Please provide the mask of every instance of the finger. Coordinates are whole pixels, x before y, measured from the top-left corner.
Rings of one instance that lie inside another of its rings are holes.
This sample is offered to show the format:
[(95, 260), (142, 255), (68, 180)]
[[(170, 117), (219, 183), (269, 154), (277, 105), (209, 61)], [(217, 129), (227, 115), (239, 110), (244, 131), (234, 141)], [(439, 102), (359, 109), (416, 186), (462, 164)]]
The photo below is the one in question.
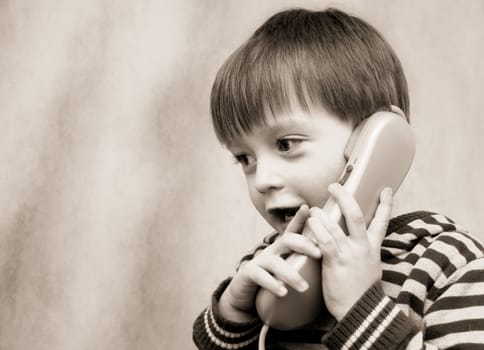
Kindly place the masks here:
[(280, 255), (291, 252), (295, 252), (317, 259), (321, 258), (321, 253), (317, 245), (314, 241), (307, 237), (300, 234), (286, 232), (281, 236), (270, 246), (266, 248), (269, 253), (276, 255)]
[(300, 292), (307, 290), (308, 284), (302, 277), (296, 269), (292, 266), (285, 260), (278, 256), (271, 255), (273, 256), (266, 256), (262, 259), (257, 262), (261, 268), (271, 273), (274, 277), (274, 278), (287, 284), (287, 285)]
[(339, 206), (345, 219), (345, 222), (348, 230), (348, 234), (353, 238), (357, 239), (366, 240), (367, 238), (367, 231), (366, 222), (360, 207), (353, 196), (344, 188), (340, 184), (334, 183), (329, 186), (328, 189), (331, 194), (334, 198)]
[(253, 281), (254, 283), (276, 295), (281, 297), (286, 295), (288, 291), (281, 281), (279, 281), (272, 275), (267, 271), (253, 261), (249, 261), (245, 266), (244, 272), (247, 276), (249, 280)]
[(309, 215), (309, 210), (308, 206), (304, 204), (298, 210), (295, 215), (289, 223), (285, 231), (285, 232), (300, 233), (302, 232), (306, 220)]
[(335, 242), (338, 247), (342, 246), (347, 242), (348, 238), (344, 231), (339, 225), (339, 223), (330, 218), (322, 209), (318, 208), (311, 208), (310, 212), (312, 217), (318, 218), (325, 229), (331, 236)]
[(319, 219), (311, 216), (308, 220), (308, 225), (314, 237), (318, 243), (318, 246), (321, 251), (322, 255), (324, 259), (331, 259), (333, 255), (337, 252), (338, 248), (337, 244), (334, 239), (325, 228)]
[(391, 216), (393, 200), (392, 189), (387, 186), (380, 194), (380, 202), (377, 209), (368, 229), (368, 238), (372, 244), (380, 246), (385, 236)]

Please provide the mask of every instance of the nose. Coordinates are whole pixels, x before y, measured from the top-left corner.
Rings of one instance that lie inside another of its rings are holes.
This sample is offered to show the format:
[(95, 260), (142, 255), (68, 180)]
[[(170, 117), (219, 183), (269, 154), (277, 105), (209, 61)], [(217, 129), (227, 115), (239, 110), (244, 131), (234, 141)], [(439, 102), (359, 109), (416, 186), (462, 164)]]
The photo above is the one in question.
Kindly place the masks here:
[(277, 162), (271, 160), (266, 158), (259, 158), (257, 161), (254, 184), (257, 191), (261, 193), (265, 193), (274, 189), (282, 188), (283, 184), (283, 178), (278, 170)]

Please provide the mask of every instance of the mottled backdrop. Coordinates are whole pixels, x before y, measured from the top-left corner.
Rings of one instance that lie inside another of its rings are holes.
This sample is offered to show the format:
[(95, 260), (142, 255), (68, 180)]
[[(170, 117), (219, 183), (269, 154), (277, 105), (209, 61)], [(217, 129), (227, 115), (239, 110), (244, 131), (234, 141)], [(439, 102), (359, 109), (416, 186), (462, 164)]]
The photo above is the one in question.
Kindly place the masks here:
[(268, 229), (250, 206), (242, 174), (226, 152), (217, 144), (209, 123), (208, 102), (211, 83), (220, 64), (268, 15), (291, 6), (325, 7), (334, 5), (367, 19), (383, 32), (400, 56), (409, 80), (418, 153), (412, 170), (396, 201), (395, 213), (417, 209), (437, 210), (458, 220), (480, 238), (484, 238), (483, 218), (484, 80), (484, 0), (379, 1), (246, 1), (152, 0), (16, 1), (2, 0), (0, 4), (0, 350), (133, 349), (192, 349), (191, 325), (219, 281), (230, 272), (238, 260)]

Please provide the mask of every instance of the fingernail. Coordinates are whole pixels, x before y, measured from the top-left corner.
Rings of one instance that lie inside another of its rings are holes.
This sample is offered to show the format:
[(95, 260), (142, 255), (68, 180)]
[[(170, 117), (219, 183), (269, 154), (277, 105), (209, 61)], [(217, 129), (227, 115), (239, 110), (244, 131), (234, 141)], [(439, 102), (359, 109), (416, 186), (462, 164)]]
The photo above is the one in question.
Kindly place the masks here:
[(307, 290), (309, 287), (308, 283), (304, 280), (303, 280), (298, 283), (297, 289), (299, 292), (303, 292)]
[(308, 205), (304, 204), (297, 210), (302, 212), (304, 211), (307, 211), (309, 209)]
[(280, 285), (277, 291), (277, 294), (282, 297), (286, 295), (288, 291), (287, 290), (284, 286)]
[(319, 215), (317, 214), (321, 211), (323, 211), (320, 208), (316, 207), (312, 207), (309, 211), (311, 216)]

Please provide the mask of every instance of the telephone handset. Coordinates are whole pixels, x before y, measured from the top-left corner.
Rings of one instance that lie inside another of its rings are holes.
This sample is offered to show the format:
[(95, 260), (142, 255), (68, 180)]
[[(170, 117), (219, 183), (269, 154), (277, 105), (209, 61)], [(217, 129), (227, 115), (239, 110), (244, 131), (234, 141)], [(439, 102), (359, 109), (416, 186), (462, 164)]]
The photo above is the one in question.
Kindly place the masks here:
[[(384, 188), (389, 187), (396, 193), (412, 164), (415, 151), (415, 143), (411, 129), (404, 117), (403, 112), (396, 107), (392, 106), (392, 112), (380, 111), (365, 119), (353, 132), (347, 144), (344, 154), (347, 163), (338, 181), (353, 195), (360, 207), (368, 225), (375, 213), (379, 200), (379, 195)], [(264, 289), (260, 289), (256, 297), (256, 308), (259, 316), (265, 324), (279, 330), (288, 330), (302, 326), (314, 320), (320, 313), (324, 306), (321, 284), (321, 261), (294, 252), (285, 260), (294, 267), (308, 283), (309, 287), (306, 291), (301, 293), (286, 285), (288, 292), (284, 297), (277, 296)], [(347, 232), (343, 216), (336, 202), (331, 197), (321, 209), (334, 220)]]

